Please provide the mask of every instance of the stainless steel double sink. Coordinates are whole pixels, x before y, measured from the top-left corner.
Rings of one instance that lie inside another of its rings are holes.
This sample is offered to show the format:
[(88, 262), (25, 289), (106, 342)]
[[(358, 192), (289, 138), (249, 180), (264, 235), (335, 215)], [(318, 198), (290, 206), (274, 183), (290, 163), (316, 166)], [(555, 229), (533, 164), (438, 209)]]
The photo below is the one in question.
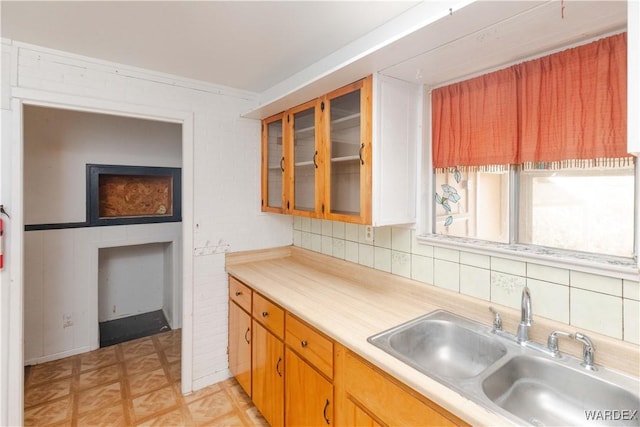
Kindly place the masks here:
[(636, 378), (598, 366), (597, 371), (585, 370), (578, 359), (564, 354), (554, 357), (520, 345), (493, 333), (490, 327), (443, 310), (438, 310), (373, 336), (368, 341), (407, 364), (483, 406), (519, 424), (525, 423), (537, 426), (556, 426), (619, 425), (640, 426), (640, 382)]

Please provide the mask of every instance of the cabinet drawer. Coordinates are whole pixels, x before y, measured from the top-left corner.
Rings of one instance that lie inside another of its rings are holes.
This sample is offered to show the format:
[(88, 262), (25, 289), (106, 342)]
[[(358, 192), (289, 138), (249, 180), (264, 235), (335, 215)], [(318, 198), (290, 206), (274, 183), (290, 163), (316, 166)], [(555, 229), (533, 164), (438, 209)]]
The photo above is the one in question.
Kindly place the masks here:
[(231, 276), (229, 276), (229, 297), (232, 301), (236, 302), (239, 306), (249, 313), (251, 312), (252, 291), (250, 288)]
[(333, 342), (320, 333), (315, 330), (310, 326), (287, 313), (285, 341), (287, 345), (308, 361), (329, 378), (333, 379)]
[(344, 386), (347, 393), (352, 396), (371, 413), (385, 424), (392, 425), (413, 425), (464, 426), (468, 424), (424, 397), (420, 399), (393, 380), (372, 367), (349, 352), (346, 352), (344, 367)]
[(284, 310), (278, 306), (257, 293), (254, 293), (252, 316), (266, 328), (279, 338), (282, 339), (284, 334)]

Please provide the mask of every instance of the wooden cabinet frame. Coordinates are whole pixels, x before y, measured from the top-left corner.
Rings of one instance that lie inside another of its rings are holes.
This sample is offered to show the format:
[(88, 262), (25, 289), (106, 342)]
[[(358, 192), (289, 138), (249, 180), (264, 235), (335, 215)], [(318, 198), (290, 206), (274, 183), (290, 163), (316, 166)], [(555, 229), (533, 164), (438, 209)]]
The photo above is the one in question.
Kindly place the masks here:
[(283, 121), (284, 113), (280, 113), (263, 120), (262, 124), (261, 141), (261, 208), (263, 212), (285, 213), (285, 194), (286, 188), (285, 163), (285, 134), (284, 123), (282, 127), (282, 150), (280, 154), (281, 158), (280, 162), (282, 175), (281, 177), (282, 183), (282, 189), (280, 192), (280, 206), (271, 206), (269, 203), (269, 181), (270, 183), (269, 172), (270, 168), (269, 161), (269, 143), (268, 139), (269, 135), (268, 130), (269, 125), (274, 122)]
[[(372, 224), (372, 85), (373, 77), (370, 76), (286, 111), (263, 120), (262, 129), (262, 211), (282, 213), (314, 218), (320, 218), (360, 224)], [(360, 154), (359, 212), (353, 215), (333, 212), (331, 204), (331, 134), (330, 117), (332, 100), (360, 89)], [(314, 156), (315, 178), (314, 186), (315, 198), (315, 205), (313, 210), (296, 209), (295, 197), (294, 130), (294, 114), (315, 107), (315, 142), (317, 155)], [(282, 158), (283, 174), (282, 207), (269, 206), (268, 126), (275, 121), (281, 121), (283, 130), (283, 153)]]
[[(322, 97), (322, 101), (325, 105), (324, 111), (325, 121), (323, 140), (325, 161), (324, 182), (324, 204), (321, 208), (324, 219), (363, 224), (371, 224), (372, 220), (372, 80), (372, 76), (368, 77), (336, 90)], [(331, 203), (331, 139), (330, 113), (332, 100), (358, 90), (361, 90), (360, 101), (360, 148), (359, 152), (360, 158), (360, 210), (358, 215), (351, 215), (334, 213)]]
[(284, 375), (285, 371), (284, 360), (284, 345), (280, 339), (257, 321), (253, 319), (252, 372), (252, 400), (259, 409), (266, 420), (273, 426), (284, 425)]
[(450, 412), (436, 404), (341, 345), (337, 344), (335, 348), (336, 379), (335, 385), (337, 425), (346, 427), (353, 426), (421, 425), (430, 426), (468, 426), (468, 424)]
[(252, 396), (252, 330), (251, 316), (230, 299), (229, 304), (229, 336), (228, 345), (229, 369), (236, 378), (241, 386), (250, 397)]
[[(324, 126), (324, 116), (321, 110), (321, 104), (320, 99), (315, 99), (288, 110), (284, 115), (286, 144), (285, 153), (285, 179), (286, 183), (285, 196), (285, 200), (286, 212), (294, 215), (308, 217), (317, 218), (321, 217), (321, 209), (324, 174), (324, 170), (323, 166), (324, 162), (324, 147), (322, 139), (322, 129)], [(314, 107), (314, 122), (315, 154), (312, 159), (315, 178), (314, 181), (314, 209), (310, 210), (296, 209), (295, 190), (295, 114), (306, 110)]]

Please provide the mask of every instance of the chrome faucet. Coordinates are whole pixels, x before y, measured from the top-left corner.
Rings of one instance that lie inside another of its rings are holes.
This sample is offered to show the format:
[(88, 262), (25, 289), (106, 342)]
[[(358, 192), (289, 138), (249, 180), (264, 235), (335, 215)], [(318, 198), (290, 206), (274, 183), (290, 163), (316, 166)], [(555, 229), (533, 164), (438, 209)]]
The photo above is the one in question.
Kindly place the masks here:
[(522, 290), (521, 311), (521, 320), (518, 325), (516, 334), (510, 333), (503, 330), (502, 325), (502, 319), (499, 313), (494, 308), (490, 306), (489, 309), (494, 315), (492, 332), (495, 334), (515, 342), (523, 346), (535, 349), (554, 356), (554, 351), (547, 346), (546, 347), (529, 339), (529, 329), (533, 322), (532, 307), (530, 291), (526, 285)]
[(558, 338), (561, 336), (566, 337), (570, 339), (574, 339), (576, 335), (558, 330), (557, 330), (550, 333), (548, 337), (547, 343), (547, 347), (553, 357), (560, 357), (560, 353), (558, 343)]
[(551, 332), (548, 337), (546, 346), (530, 340), (529, 337), (529, 329), (532, 325), (533, 321), (531, 295), (528, 287), (525, 285), (522, 290), (521, 307), (521, 319), (518, 325), (516, 334), (511, 333), (503, 330), (503, 324), (501, 315), (490, 305), (488, 310), (494, 315), (492, 329), (492, 333), (509, 340), (514, 341), (524, 347), (530, 348), (544, 353), (556, 358), (562, 357), (558, 347), (558, 337), (566, 337), (583, 343), (583, 362), (581, 365), (586, 369), (592, 371), (599, 370), (594, 365), (595, 351), (595, 347), (590, 338), (583, 334), (578, 332), (574, 334), (558, 330)]
[(529, 341), (529, 335), (528, 331), (533, 322), (532, 305), (530, 292), (526, 284), (522, 291), (521, 308), (521, 320), (518, 325), (516, 337), (516, 341), (521, 344)]
[(490, 305), (489, 310), (494, 314), (494, 318), (492, 326), (492, 332), (501, 331), (502, 331), (503, 327), (502, 326), (502, 319), (500, 314), (491, 306)]
[(595, 347), (591, 339), (582, 333), (576, 332), (575, 335), (575, 339), (583, 344), (583, 362), (581, 365), (586, 369), (591, 371), (595, 371), (598, 369), (594, 366), (595, 352)]

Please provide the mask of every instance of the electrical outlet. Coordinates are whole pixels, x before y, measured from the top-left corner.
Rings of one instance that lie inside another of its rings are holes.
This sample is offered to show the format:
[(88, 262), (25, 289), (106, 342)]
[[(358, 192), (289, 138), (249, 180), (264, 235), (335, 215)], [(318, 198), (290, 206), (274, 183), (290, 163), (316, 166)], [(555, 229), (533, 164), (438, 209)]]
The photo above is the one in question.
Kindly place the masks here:
[(368, 242), (373, 242), (374, 240), (374, 235), (373, 226), (368, 225), (366, 226), (365, 227), (365, 240)]
[(63, 328), (67, 328), (72, 326), (73, 324), (72, 314), (63, 314)]

